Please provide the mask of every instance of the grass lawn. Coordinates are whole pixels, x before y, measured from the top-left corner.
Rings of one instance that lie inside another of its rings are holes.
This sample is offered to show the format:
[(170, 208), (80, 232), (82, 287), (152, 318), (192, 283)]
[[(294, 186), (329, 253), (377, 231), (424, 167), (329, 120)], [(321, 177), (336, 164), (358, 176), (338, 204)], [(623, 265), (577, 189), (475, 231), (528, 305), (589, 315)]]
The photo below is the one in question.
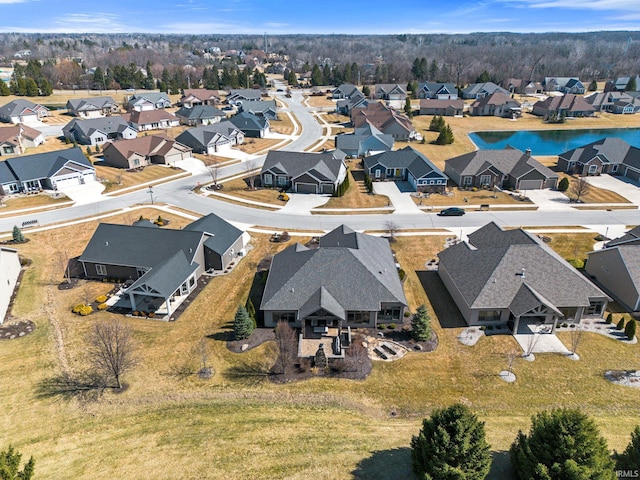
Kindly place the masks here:
[[(220, 192), (226, 195), (230, 195), (245, 199), (259, 202), (268, 203), (279, 206), (285, 205), (286, 202), (277, 199), (280, 193), (278, 189), (260, 188), (256, 190), (249, 190), (247, 181), (241, 178), (237, 178), (232, 180), (224, 182), (224, 189)], [(220, 199), (225, 200), (221, 196)]]
[(307, 96), (308, 100), (307, 102), (310, 107), (336, 107), (336, 101), (331, 99), (326, 95), (318, 95), (316, 96)]
[[(604, 189), (589, 185), (587, 191), (581, 195), (580, 200), (585, 203), (631, 203), (628, 199), (613, 191)], [(563, 178), (568, 178), (570, 183), (569, 189), (564, 193), (570, 198), (575, 198), (576, 194), (572, 192), (573, 185), (578, 182), (579, 177), (574, 175), (570, 175), (563, 172), (557, 172), (561, 180)]]
[(142, 171), (127, 171), (123, 169), (106, 165), (102, 165), (99, 162), (94, 165), (96, 169), (96, 174), (99, 179), (105, 180), (105, 193), (114, 191), (149, 182), (159, 182), (168, 177), (182, 173), (186, 173), (181, 170), (159, 165), (152, 165), (146, 166)]
[(349, 180), (349, 187), (342, 197), (331, 197), (327, 203), (318, 208), (320, 210), (324, 208), (351, 208), (355, 209), (362, 208), (369, 208), (386, 207), (389, 203), (389, 198), (384, 195), (377, 195), (367, 193), (363, 180), (363, 174), (361, 170), (352, 171), (348, 170)]
[(249, 154), (252, 154), (260, 152), (265, 151), (278, 144), (283, 141), (280, 139), (256, 138), (245, 138), (245, 142), (233, 148)]
[(294, 125), (291, 119), (288, 114), (282, 113), (278, 114), (278, 120), (270, 120), (270, 130), (275, 133), (278, 133), (288, 135), (292, 134), (294, 131)]
[(466, 203), (471, 204), (508, 205), (529, 205), (533, 202), (519, 200), (514, 196), (504, 192), (495, 192), (481, 189), (476, 191), (465, 190), (461, 190), (457, 187), (454, 187), (449, 190), (453, 192), (453, 196), (449, 196), (438, 194), (432, 194), (426, 198), (412, 197), (416, 204), (427, 206), (459, 205), (464, 206)]
[(313, 146), (309, 149), (306, 151), (319, 152), (327, 150), (331, 150), (335, 148), (335, 140), (331, 139), (319, 144)]
[(51, 196), (44, 194), (39, 194), (37, 195), (21, 195), (2, 200), (2, 207), (0, 210), (0, 215), (4, 215), (9, 214), (18, 210), (41, 207), (43, 208), (50, 207), (56, 207), (66, 202), (70, 202), (70, 199), (61, 193), (59, 198), (52, 198)]

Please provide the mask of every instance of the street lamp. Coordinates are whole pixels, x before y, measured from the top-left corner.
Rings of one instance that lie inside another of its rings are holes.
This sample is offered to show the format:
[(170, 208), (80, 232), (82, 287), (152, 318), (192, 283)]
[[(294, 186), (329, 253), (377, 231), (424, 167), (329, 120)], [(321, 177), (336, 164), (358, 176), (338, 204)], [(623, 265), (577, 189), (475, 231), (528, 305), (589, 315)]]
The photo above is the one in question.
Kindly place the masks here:
[(148, 188), (148, 192), (150, 195), (151, 199), (151, 203), (153, 206), (154, 202), (153, 195), (153, 191), (151, 186), (149, 186)]

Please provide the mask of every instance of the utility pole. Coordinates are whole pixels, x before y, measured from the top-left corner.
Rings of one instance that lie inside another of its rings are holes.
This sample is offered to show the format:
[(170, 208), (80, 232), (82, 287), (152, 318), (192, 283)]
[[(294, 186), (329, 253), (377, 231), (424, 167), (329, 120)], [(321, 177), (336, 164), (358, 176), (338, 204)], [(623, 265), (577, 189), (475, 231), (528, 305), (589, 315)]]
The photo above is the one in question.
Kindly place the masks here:
[(151, 203), (152, 205), (154, 204), (153, 191), (151, 186), (148, 187), (148, 192), (150, 195), (151, 199)]

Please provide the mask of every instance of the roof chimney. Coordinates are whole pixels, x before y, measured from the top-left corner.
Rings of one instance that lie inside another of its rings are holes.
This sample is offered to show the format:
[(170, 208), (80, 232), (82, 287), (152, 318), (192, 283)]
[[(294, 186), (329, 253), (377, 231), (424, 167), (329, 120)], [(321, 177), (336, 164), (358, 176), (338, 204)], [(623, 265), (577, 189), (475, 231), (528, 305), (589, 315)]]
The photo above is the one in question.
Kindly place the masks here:
[(525, 151), (525, 155), (528, 157), (530, 157), (532, 152), (530, 148), (527, 148)]

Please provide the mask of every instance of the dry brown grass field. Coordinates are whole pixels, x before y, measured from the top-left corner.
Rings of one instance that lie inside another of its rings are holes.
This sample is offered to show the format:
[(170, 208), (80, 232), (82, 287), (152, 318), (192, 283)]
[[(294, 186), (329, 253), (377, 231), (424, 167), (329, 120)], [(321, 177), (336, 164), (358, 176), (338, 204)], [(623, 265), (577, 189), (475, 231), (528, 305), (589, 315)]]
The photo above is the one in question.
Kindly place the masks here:
[(504, 192), (497, 192), (481, 189), (476, 191), (468, 190), (462, 190), (457, 187), (453, 187), (448, 190), (454, 194), (449, 196), (438, 194), (431, 194), (428, 198), (412, 197), (415, 203), (427, 206), (460, 205), (464, 206), (465, 202), (471, 205), (483, 204), (492, 205), (512, 205), (516, 206), (531, 205), (531, 202), (519, 200), (514, 196)]
[(288, 135), (292, 134), (294, 131), (294, 125), (291, 119), (287, 114), (283, 113), (279, 113), (278, 120), (270, 120), (270, 130), (275, 133), (278, 133)]
[(256, 154), (267, 150), (278, 144), (282, 143), (282, 139), (256, 138), (245, 138), (244, 143), (233, 148), (249, 154)]
[[(131, 387), (120, 395), (108, 391), (96, 401), (66, 400), (41, 394), (42, 382), (60, 373), (65, 362), (74, 373), (85, 368), (85, 334), (96, 321), (113, 317), (107, 312), (78, 318), (69, 311), (73, 304), (109, 291), (109, 284), (82, 281), (72, 290), (57, 290), (63, 274), (60, 258), (79, 255), (98, 224), (94, 221), (26, 236), (31, 240), (20, 247), (20, 253), (34, 262), (26, 271), (13, 311), (15, 318), (34, 320), (38, 329), (22, 339), (0, 342), (0, 393), (4, 406), (0, 413), (3, 433), (25, 456), (35, 455), (37, 478), (137, 478), (292, 479), (378, 478), (382, 470), (389, 479), (411, 478), (409, 441), (431, 409), (459, 401), (470, 405), (486, 423), (488, 440), (496, 452), (507, 450), (519, 429), (528, 429), (530, 415), (541, 409), (564, 406), (580, 408), (595, 417), (611, 448), (623, 449), (640, 413), (635, 389), (614, 386), (601, 377), (605, 369), (634, 367), (640, 362), (640, 348), (588, 333), (580, 346), (578, 363), (556, 355), (539, 355), (534, 363), (516, 359), (514, 370), (518, 379), (514, 385), (501, 381), (496, 374), (507, 366), (506, 354), (517, 346), (508, 336), (483, 337), (475, 347), (466, 347), (456, 341), (461, 329), (441, 327), (459, 314), (449, 305), (439, 309), (440, 321), (435, 317), (431, 301), (441, 295), (436, 281), (424, 272), (424, 263), (443, 248), (445, 236), (399, 237), (392, 247), (407, 276), (405, 290), (411, 311), (423, 302), (428, 306), (440, 344), (434, 353), (409, 353), (404, 359), (391, 363), (376, 362), (371, 375), (364, 382), (321, 378), (285, 385), (269, 383), (263, 372), (274, 360), (274, 346), (269, 343), (243, 354), (230, 353), (224, 345), (236, 307), (245, 300), (259, 260), (287, 246), (269, 242), (266, 235), (253, 235), (253, 248), (231, 274), (213, 279), (177, 321), (172, 323), (122, 318), (133, 329), (141, 363), (125, 378)], [(211, 380), (200, 380), (195, 375), (180, 376), (179, 371), (197, 368), (199, 359), (194, 347), (205, 336), (215, 374)], [(132, 223), (141, 215), (153, 219), (159, 214), (171, 220), (171, 229), (183, 226), (185, 219), (147, 208), (112, 217), (109, 222)], [(573, 242), (574, 238), (552, 238), (553, 248)], [(586, 237), (578, 242), (581, 250), (589, 250), (594, 242)], [(431, 287), (427, 296), (422, 283)]]
[(146, 166), (142, 171), (129, 171), (119, 168), (101, 164), (99, 162), (93, 165), (96, 169), (96, 176), (105, 182), (105, 193), (119, 190), (142, 184), (149, 182), (160, 183), (166, 178), (181, 174), (186, 176), (190, 174), (180, 169), (157, 165), (152, 165)]
[(342, 197), (331, 197), (327, 203), (317, 209), (320, 210), (327, 208), (369, 208), (386, 207), (389, 203), (389, 198), (384, 195), (376, 195), (367, 193), (363, 180), (364, 176), (362, 170), (350, 171), (348, 172), (349, 178), (349, 187)]

